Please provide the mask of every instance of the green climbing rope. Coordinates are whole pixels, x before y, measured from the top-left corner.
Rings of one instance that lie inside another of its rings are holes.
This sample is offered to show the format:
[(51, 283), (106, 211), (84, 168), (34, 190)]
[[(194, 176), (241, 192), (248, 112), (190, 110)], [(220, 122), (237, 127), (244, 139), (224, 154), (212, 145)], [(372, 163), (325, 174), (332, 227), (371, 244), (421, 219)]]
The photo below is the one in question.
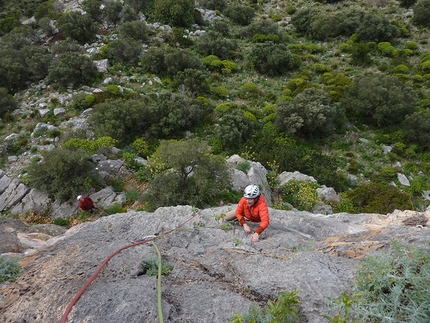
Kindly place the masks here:
[(156, 250), (158, 259), (158, 267), (157, 286), (157, 304), (158, 310), (159, 322), (162, 323), (164, 322), (163, 318), (162, 307), (161, 288), (162, 265), (162, 263), (161, 254), (157, 246), (154, 242), (155, 241), (151, 241), (151, 242)]

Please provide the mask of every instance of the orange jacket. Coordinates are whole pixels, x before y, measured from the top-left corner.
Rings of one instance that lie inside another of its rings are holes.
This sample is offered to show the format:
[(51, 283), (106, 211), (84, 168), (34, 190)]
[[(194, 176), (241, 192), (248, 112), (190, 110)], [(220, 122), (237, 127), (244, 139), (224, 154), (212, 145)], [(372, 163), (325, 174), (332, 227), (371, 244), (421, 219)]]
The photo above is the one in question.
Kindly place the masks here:
[(263, 195), (260, 195), (258, 199), (253, 206), (249, 207), (246, 201), (246, 197), (242, 197), (239, 202), (236, 211), (236, 216), (241, 225), (245, 224), (246, 222), (245, 218), (252, 222), (260, 222), (260, 224), (255, 231), (257, 234), (261, 234), (268, 226), (270, 222), (269, 214), (267, 204)]

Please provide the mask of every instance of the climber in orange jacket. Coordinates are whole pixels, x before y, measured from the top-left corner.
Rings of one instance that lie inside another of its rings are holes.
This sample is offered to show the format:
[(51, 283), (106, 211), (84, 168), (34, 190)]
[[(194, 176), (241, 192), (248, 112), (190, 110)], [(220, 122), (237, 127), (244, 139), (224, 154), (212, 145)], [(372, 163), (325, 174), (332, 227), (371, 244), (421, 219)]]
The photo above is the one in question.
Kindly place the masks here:
[[(267, 204), (265, 198), (261, 194), (257, 185), (249, 185), (245, 188), (243, 196), (240, 200), (236, 209), (227, 213), (224, 218), (227, 221), (231, 221), (236, 218), (243, 227), (245, 232), (252, 235), (251, 238), (252, 242), (258, 242), (260, 235), (268, 226), (270, 222), (270, 218)], [(260, 223), (256, 230), (252, 233), (252, 230), (246, 222), (247, 220), (251, 222), (260, 222)]]
[(94, 202), (93, 201), (90, 197), (86, 196), (79, 195), (77, 198), (77, 199), (79, 202), (79, 207), (83, 210), (92, 213), (95, 208)]

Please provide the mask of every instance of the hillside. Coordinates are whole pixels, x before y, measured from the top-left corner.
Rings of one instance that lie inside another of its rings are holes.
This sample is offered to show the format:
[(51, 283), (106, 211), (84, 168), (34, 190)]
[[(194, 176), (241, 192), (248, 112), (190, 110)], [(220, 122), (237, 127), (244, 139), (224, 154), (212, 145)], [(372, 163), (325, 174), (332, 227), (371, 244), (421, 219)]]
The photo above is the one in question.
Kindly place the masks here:
[[(146, 172), (132, 162), (136, 158), (151, 158), (162, 140), (171, 139), (200, 138), (210, 146), (212, 153), (224, 156), (236, 153), (248, 159), (261, 162), (270, 172), (271, 179), (284, 171), (299, 171), (316, 178), (319, 184), (333, 187), (345, 196), (336, 211), (388, 213), (396, 209), (426, 209), (427, 201), (422, 194), (429, 189), (428, 139), (430, 134), (428, 107), (429, 103), (429, 57), (427, 1), (328, 1), (324, 3), (309, 1), (199, 1), (196, 7), (188, 0), (173, 8), (170, 0), (156, 0), (143, 3), (88, 0), (81, 2), (2, 2), (1, 75), (1, 168), (31, 185), (37, 181), (27, 167), (31, 160), (41, 160), (45, 151), (57, 151), (65, 142), (71, 151), (93, 152), (93, 143), (118, 147), (129, 168), (140, 174)], [(73, 198), (77, 193), (99, 189), (101, 184), (85, 174), (61, 198)], [(151, 187), (153, 177), (144, 174), (138, 178), (140, 188)], [(89, 115), (86, 127), (75, 124), (84, 115)], [(214, 204), (221, 198), (215, 194), (207, 203)], [(274, 191), (282, 191), (275, 182), (269, 181)], [(50, 187), (47, 192), (58, 191), (59, 187)], [(385, 202), (380, 205), (373, 200)]]

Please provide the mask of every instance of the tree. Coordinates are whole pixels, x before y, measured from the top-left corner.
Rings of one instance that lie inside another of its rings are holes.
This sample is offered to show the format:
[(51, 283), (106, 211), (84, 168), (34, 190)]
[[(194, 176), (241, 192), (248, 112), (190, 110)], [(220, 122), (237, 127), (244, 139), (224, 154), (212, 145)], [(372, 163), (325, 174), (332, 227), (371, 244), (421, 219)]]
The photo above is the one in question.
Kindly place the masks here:
[(362, 42), (382, 42), (384, 41), (388, 42), (395, 38), (399, 35), (399, 30), (395, 25), (391, 24), (389, 20), (383, 16), (374, 14), (365, 14), (363, 19), (357, 31), (357, 41)]
[(134, 64), (138, 62), (142, 52), (142, 47), (141, 42), (131, 38), (126, 38), (120, 39), (110, 41), (108, 47), (108, 58), (115, 62), (119, 62), (127, 64)]
[(233, 22), (237, 24), (242, 26), (246, 26), (250, 24), (255, 16), (256, 14), (255, 10), (249, 6), (240, 4), (230, 4), (223, 12), (223, 14), (227, 17)]
[(316, 137), (322, 137), (330, 133), (334, 128), (335, 122), (339, 114), (337, 108), (323, 91), (312, 88), (308, 88), (299, 94), (290, 101), (285, 101), (278, 104), (277, 109), (276, 124), (280, 130), (292, 135), (293, 134), (309, 138)]
[(206, 73), (200, 70), (192, 69), (186, 69), (177, 73), (174, 80), (175, 87), (182, 87), (186, 91), (193, 97), (208, 92), (210, 87), (208, 82)]
[(50, 151), (42, 151), (41, 154), (43, 158), (41, 161), (34, 159), (28, 167), (28, 184), (32, 187), (40, 189), (51, 197), (64, 201), (69, 199), (83, 192), (88, 190), (88, 185), (95, 187), (101, 183), (101, 179), (95, 169), (95, 165), (90, 160), (90, 154), (81, 149), (72, 150), (64, 148), (56, 148)]
[(120, 25), (119, 30), (119, 31), (121, 38), (132, 38), (130, 39), (145, 41), (148, 37), (148, 28), (147, 28), (145, 23), (138, 20), (136, 21), (127, 21)]
[(402, 83), (397, 77), (380, 74), (373, 74), (357, 78), (350, 87), (345, 90), (345, 95), (341, 102), (341, 106), (345, 109), (346, 115), (350, 120), (356, 120), (373, 125), (386, 126), (398, 124), (402, 122), (405, 116), (413, 112), (413, 107), (417, 100), (416, 94), (414, 90), (410, 85)]
[(223, 34), (215, 31), (208, 31), (199, 37), (196, 41), (196, 45), (201, 52), (205, 55), (203, 56), (214, 55), (222, 59), (226, 59), (233, 58), (235, 54), (238, 49), (238, 45), (236, 41), (231, 39), (226, 39)]
[(72, 11), (63, 14), (58, 20), (58, 27), (65, 37), (69, 37), (77, 41), (82, 44), (90, 42), (94, 40), (97, 29), (97, 24), (93, 20), (89, 14), (81, 14), (80, 12)]
[(278, 75), (282, 75), (293, 68), (293, 59), (291, 55), (285, 45), (281, 44), (277, 44), (272, 42), (266, 42), (254, 45), (249, 55), (249, 59), (254, 68), (259, 72), (263, 74), (272, 75), (270, 76)]
[(161, 141), (160, 145), (154, 154), (148, 158), (150, 167), (155, 171), (155, 175), (150, 182), (148, 188), (144, 194), (144, 199), (147, 203), (147, 209), (152, 211), (159, 207), (165, 206), (182, 205), (191, 205), (197, 207), (202, 207), (206, 205), (213, 205), (218, 194), (229, 187), (230, 183), (230, 178), (225, 160), (220, 156), (212, 155), (208, 146), (205, 142), (199, 139), (190, 139), (183, 141)]
[(117, 24), (121, 19), (121, 14), (123, 7), (122, 3), (119, 1), (113, 0), (109, 0), (106, 4), (105, 13), (107, 20), (113, 24)]
[(53, 62), (49, 68), (48, 79), (54, 86), (62, 87), (66, 88), (70, 85), (76, 86), (84, 84), (89, 84), (93, 78), (97, 73), (97, 69), (91, 59), (87, 57), (74, 52), (66, 52), (59, 55), (58, 59)]
[(155, 21), (172, 26), (188, 28), (194, 23), (194, 0), (154, 0), (154, 9), (152, 14), (150, 17), (151, 21)]
[(402, 124), (403, 131), (405, 140), (411, 143), (416, 143), (424, 147), (430, 147), (430, 113), (427, 111), (423, 111), (421, 110), (406, 116)]
[(0, 88), (0, 118), (4, 118), (3, 117), (6, 113), (11, 112), (17, 108), (17, 103), (13, 96), (9, 94), (6, 88)]
[(414, 7), (413, 24), (426, 27), (430, 26), (430, 0), (419, 0), (415, 6)]

